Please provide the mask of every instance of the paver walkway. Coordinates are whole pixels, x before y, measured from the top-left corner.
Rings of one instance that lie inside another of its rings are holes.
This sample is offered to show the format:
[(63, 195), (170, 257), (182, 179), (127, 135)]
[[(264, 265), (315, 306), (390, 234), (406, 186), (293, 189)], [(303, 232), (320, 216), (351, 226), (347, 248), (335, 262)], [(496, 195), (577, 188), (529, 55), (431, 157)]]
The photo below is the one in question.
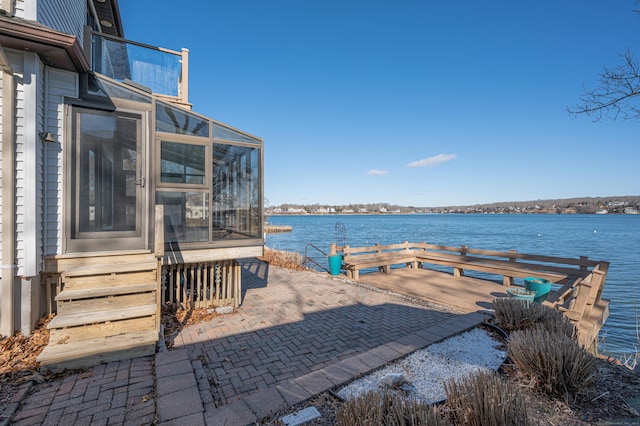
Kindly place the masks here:
[(173, 337), (174, 349), (154, 356), (102, 365), (58, 381), (34, 387), (13, 417), (15, 424), (179, 424), (236, 425), (251, 424), (322, 392), (340, 385), (416, 350), (473, 327), (483, 320), (482, 313), (462, 314), (445, 311), (384, 292), (374, 291), (323, 274), (286, 270), (253, 260), (243, 262), (242, 305), (236, 312), (184, 328)]

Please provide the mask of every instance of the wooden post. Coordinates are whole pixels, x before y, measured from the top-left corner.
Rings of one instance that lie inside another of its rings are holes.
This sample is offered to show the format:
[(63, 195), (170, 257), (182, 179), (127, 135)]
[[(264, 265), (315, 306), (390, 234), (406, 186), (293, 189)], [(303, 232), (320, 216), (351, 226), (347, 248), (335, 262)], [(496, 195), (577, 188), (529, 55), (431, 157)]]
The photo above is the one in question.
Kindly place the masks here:
[(185, 48), (181, 48), (181, 78), (179, 84), (179, 95), (180, 101), (186, 104), (190, 101), (188, 99), (189, 93), (189, 77), (188, 79), (189, 71), (189, 65), (188, 67), (189, 59), (189, 50)]
[(164, 257), (164, 205), (155, 205), (155, 218), (154, 241), (154, 252), (156, 257)]
[(164, 205), (155, 205), (155, 218), (154, 241), (154, 253), (157, 259), (156, 274), (156, 321), (156, 329), (159, 330), (161, 322), (161, 307), (164, 300), (163, 283), (163, 275), (164, 241)]
[[(454, 267), (453, 269), (453, 273), (454, 277), (460, 277), (464, 276), (464, 268)], [(461, 245), (460, 256), (462, 257), (466, 256), (467, 250), (468, 247), (465, 245)]]
[[(509, 287), (514, 285), (514, 277), (510, 277), (505, 275), (503, 275), (503, 286), (505, 286)], [(509, 259), (510, 262), (516, 262), (516, 258), (514, 256), (510, 256)], [(512, 249), (508, 252), (513, 254), (517, 253), (516, 249)]]
[(581, 263), (580, 266), (580, 270), (583, 271), (587, 270), (587, 266), (588, 258), (587, 256), (580, 256)]
[(332, 256), (337, 254), (337, 250), (336, 245), (335, 243), (331, 243), (330, 246), (330, 250), (329, 255)]

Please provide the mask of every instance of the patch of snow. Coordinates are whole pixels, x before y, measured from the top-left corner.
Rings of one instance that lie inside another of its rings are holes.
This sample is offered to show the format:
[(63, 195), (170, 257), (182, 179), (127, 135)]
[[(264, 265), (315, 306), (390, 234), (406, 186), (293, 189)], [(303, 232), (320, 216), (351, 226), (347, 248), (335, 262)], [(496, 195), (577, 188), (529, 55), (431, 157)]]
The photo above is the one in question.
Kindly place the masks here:
[(409, 382), (400, 386), (407, 396), (428, 404), (436, 403), (446, 399), (443, 382), (450, 379), (458, 380), (480, 370), (497, 370), (504, 361), (507, 355), (506, 351), (500, 349), (502, 343), (494, 339), (490, 333), (481, 328), (476, 328), (465, 333), (446, 339), (441, 342), (431, 345), (368, 375), (354, 381), (337, 391), (337, 395), (346, 400), (354, 398), (367, 390), (382, 390), (386, 386), (382, 380), (387, 376), (393, 374), (401, 374)]

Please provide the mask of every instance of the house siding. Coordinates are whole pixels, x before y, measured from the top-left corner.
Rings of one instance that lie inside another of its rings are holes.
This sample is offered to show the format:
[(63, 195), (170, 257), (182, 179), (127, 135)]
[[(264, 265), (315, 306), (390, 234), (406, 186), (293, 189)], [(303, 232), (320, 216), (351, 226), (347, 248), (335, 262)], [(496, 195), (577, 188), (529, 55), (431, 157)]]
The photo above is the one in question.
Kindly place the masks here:
[(26, 17), (25, 6), (25, 0), (16, 0), (15, 7), (15, 16), (17, 17), (24, 18), (28, 18)]
[[(3, 106), (2, 93), (4, 72), (0, 72), (0, 188), (2, 188), (2, 148), (3, 134), (2, 123), (3, 111), (2, 104)], [(2, 191), (0, 191), (0, 225), (2, 224)], [(2, 226), (0, 226), (0, 247), (2, 243)]]
[(63, 140), (65, 120), (64, 97), (78, 97), (78, 74), (57, 69), (47, 68), (46, 79), (47, 85), (45, 119), (45, 129), (55, 135), (56, 142), (45, 144), (45, 162), (44, 191), (45, 195), (44, 218), (44, 255), (62, 254), (63, 226), (63, 192), (62, 188), (63, 168)]
[(37, 135), (44, 125), (44, 67), (35, 53), (11, 54), (10, 59), (16, 80), (16, 122), (15, 137), (16, 173), (15, 177), (16, 189), (15, 205), (16, 209), (16, 252), (17, 276), (37, 276), (42, 267), (43, 243), (42, 233), (43, 227), (42, 186), (43, 154), (42, 143)]
[[(37, 12), (37, 20), (43, 24), (62, 32), (76, 36), (81, 46), (83, 42), (83, 29), (86, 23), (87, 9), (87, 0), (40, 0)], [(68, 12), (73, 11), (73, 13)]]

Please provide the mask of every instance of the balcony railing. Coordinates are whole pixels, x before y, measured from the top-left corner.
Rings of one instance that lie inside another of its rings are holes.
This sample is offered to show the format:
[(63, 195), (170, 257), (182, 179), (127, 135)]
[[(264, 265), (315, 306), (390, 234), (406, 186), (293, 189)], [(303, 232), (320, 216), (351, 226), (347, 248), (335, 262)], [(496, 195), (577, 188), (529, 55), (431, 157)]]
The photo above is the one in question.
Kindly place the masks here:
[(92, 33), (92, 44), (91, 48), (92, 70), (118, 81), (130, 80), (148, 88), (155, 94), (165, 97), (172, 101), (188, 105), (188, 50), (184, 49), (180, 52), (142, 44), (97, 33)]

